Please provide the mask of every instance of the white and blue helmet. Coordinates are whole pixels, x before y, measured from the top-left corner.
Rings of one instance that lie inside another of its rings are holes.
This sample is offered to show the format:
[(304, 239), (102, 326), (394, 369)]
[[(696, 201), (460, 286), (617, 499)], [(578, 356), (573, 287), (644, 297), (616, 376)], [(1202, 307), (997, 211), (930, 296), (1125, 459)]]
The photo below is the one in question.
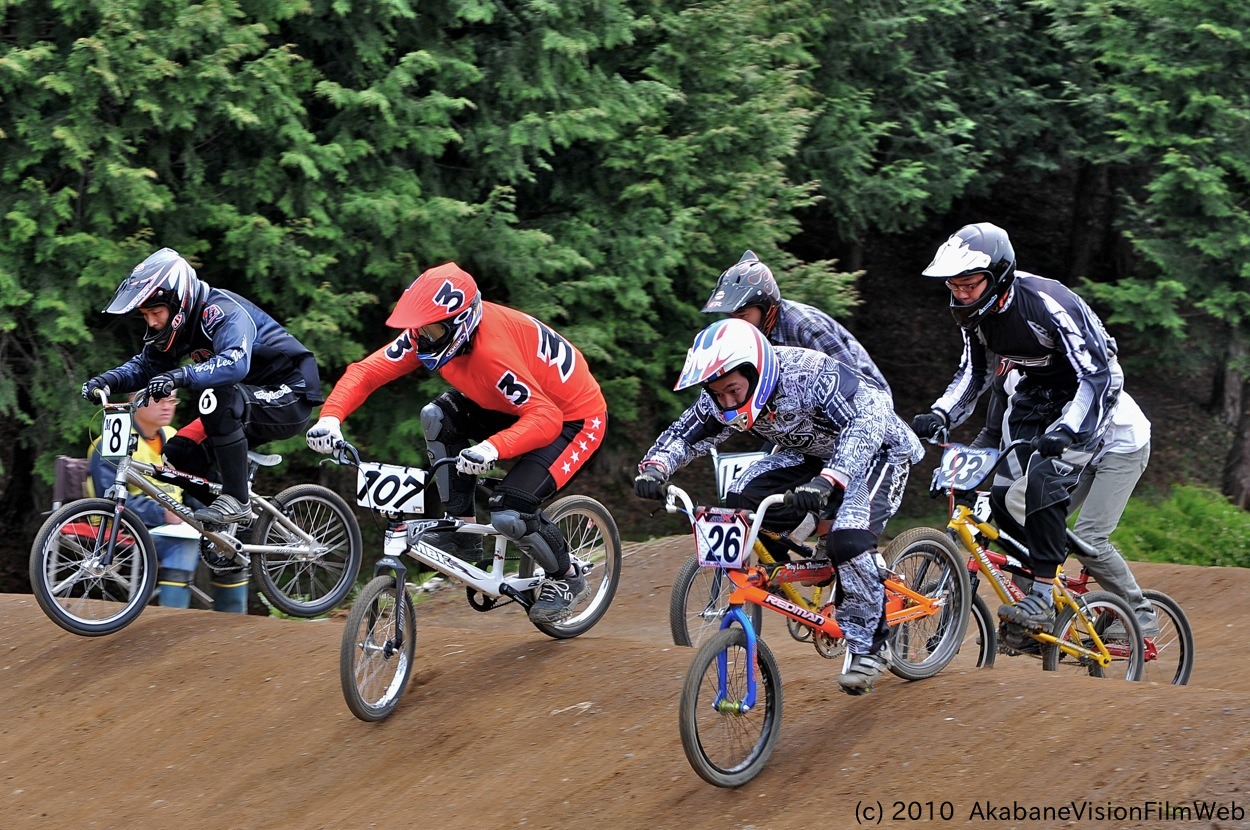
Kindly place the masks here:
[(713, 323), (698, 334), (688, 352), (685, 364), (674, 389), (681, 390), (697, 385), (706, 385), (738, 369), (750, 381), (750, 391), (742, 406), (732, 410), (717, 410), (720, 421), (744, 433), (752, 427), (776, 389), (779, 373), (777, 356), (772, 346), (759, 329), (743, 320), (731, 318)]

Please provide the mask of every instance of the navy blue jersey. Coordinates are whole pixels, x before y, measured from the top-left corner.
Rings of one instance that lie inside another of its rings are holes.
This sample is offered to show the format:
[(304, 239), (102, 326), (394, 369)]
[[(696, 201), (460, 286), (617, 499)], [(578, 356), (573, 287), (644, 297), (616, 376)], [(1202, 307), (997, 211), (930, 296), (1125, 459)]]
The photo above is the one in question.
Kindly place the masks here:
[(324, 402), (314, 355), (269, 315), (247, 299), (227, 290), (210, 288), (195, 326), (178, 337), (173, 352), (166, 353), (149, 344), (142, 352), (114, 371), (121, 379), (115, 391), (126, 392), (140, 389), (155, 375), (173, 370), (187, 357), (193, 362), (187, 367), (188, 388), (194, 391), (235, 384), (259, 387), (278, 387), (285, 385), (314, 405)]

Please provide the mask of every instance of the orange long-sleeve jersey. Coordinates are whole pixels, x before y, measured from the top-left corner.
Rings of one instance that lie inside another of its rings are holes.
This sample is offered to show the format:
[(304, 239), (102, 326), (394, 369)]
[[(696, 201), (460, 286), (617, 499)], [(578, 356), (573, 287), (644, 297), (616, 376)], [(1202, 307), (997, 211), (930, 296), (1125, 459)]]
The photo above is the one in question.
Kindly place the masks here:
[[(580, 351), (554, 330), (527, 314), (500, 305), (484, 302), (481, 320), (468, 351), (453, 358), (436, 371), (445, 381), (485, 409), (518, 415), (518, 422), (488, 439), (503, 458), (512, 458), (555, 442), (565, 422), (605, 415), (607, 405), (597, 382), (591, 374)], [(376, 389), (423, 366), (417, 357), (415, 340), (405, 330), (393, 342), (348, 367), (322, 408), (321, 415), (346, 420)]]

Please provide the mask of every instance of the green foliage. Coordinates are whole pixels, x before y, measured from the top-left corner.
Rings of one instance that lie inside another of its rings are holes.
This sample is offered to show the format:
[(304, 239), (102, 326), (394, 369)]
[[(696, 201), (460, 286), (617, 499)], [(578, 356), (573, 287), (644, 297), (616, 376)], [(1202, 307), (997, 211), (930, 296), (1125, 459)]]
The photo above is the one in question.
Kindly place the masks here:
[(1173, 487), (1168, 498), (1160, 502), (1144, 499), (1131, 499), (1118, 529), (1112, 536), (1112, 541), (1127, 559), (1182, 564), (1250, 567), (1250, 516), (1230, 504), (1222, 494), (1209, 488), (1178, 485)]

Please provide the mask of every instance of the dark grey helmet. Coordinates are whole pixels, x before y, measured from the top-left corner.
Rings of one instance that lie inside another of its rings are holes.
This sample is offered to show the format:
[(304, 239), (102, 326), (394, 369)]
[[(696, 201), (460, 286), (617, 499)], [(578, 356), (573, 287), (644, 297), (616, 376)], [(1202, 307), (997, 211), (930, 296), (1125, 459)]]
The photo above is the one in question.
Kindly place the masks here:
[(769, 267), (762, 263), (754, 252), (747, 250), (736, 264), (723, 272), (720, 276), (716, 288), (701, 311), (705, 313), (732, 313), (746, 307), (758, 306), (763, 309), (762, 331), (767, 335), (775, 324), (782, 297), (774, 277)]
[(162, 351), (170, 351), (180, 333), (192, 329), (195, 317), (209, 287), (200, 281), (191, 265), (173, 249), (162, 248), (137, 265), (118, 288), (105, 313), (123, 315), (137, 309), (163, 305), (169, 309), (169, 323), (160, 331), (148, 327), (143, 341)]

